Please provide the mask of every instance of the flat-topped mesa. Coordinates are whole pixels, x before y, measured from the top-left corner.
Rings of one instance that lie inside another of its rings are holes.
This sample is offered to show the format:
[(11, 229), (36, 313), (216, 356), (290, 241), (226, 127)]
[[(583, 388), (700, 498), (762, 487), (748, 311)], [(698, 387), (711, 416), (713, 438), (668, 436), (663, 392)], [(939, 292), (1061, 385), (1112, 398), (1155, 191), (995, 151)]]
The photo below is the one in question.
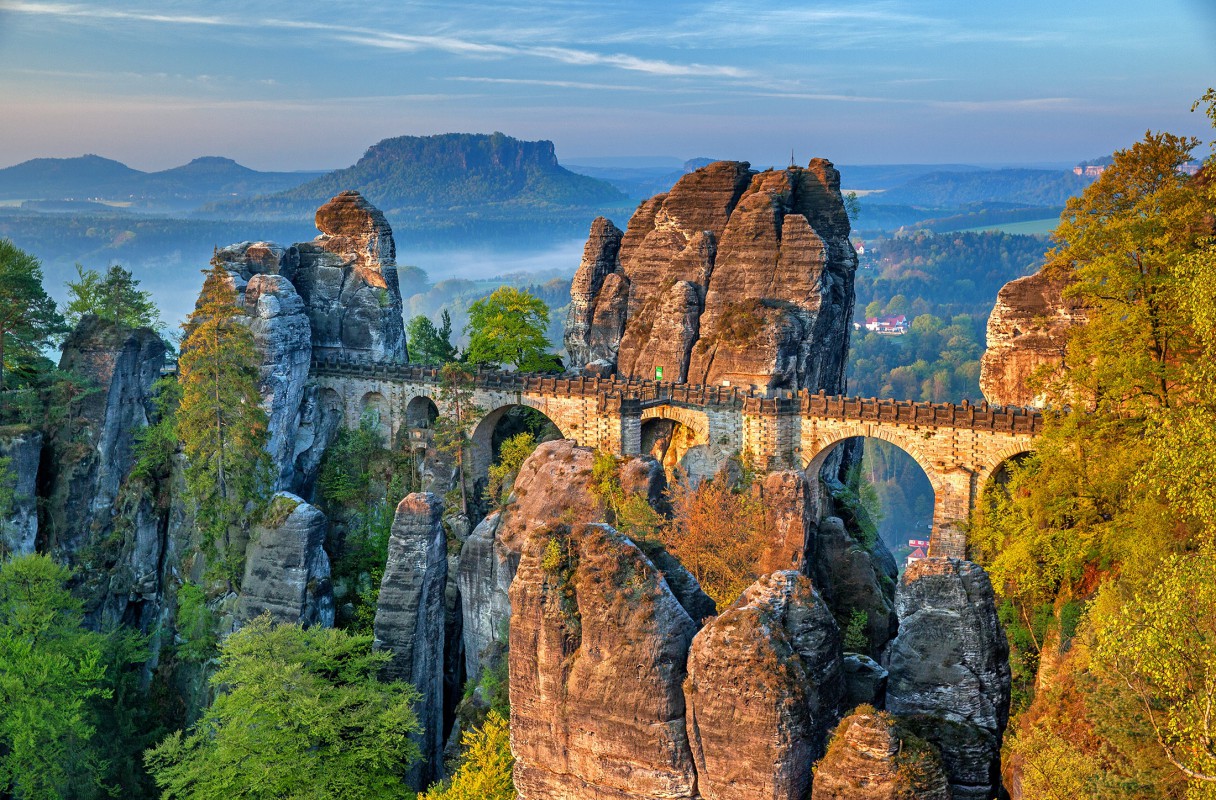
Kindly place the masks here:
[(850, 225), (839, 187), (840, 174), (827, 160), (815, 159), (808, 166), (755, 172), (747, 162), (718, 161), (685, 176), (670, 190), (641, 203), (623, 234), (605, 218), (596, 219), (572, 287), (572, 304), (564, 338), (572, 367), (586, 373), (699, 384), (842, 391), (857, 260), (849, 241)]

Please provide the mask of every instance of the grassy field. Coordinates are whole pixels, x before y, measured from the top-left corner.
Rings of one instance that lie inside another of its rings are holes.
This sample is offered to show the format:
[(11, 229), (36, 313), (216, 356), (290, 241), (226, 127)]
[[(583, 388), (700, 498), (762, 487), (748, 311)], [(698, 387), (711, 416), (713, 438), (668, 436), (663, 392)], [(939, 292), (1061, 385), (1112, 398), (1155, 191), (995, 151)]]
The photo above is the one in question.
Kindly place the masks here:
[(1044, 219), (1008, 223), (962, 229), (965, 232), (981, 232), (998, 231), (1010, 234), (1039, 235), (1051, 233), (1059, 223), (1058, 216)]

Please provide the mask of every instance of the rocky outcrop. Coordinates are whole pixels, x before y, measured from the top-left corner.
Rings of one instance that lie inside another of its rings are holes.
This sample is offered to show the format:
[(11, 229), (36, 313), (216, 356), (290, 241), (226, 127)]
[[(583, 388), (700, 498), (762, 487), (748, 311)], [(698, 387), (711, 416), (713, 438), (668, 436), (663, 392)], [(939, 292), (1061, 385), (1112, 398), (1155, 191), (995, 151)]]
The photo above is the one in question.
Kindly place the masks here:
[(766, 541), (760, 562), (762, 572), (791, 569), (806, 572), (813, 561), (817, 544), (815, 514), (811, 485), (804, 472), (799, 470), (782, 470), (768, 473), (758, 485), (765, 516)]
[(885, 703), (885, 696), (889, 673), (886, 669), (866, 655), (854, 653), (846, 653), (843, 660), (842, 672), (844, 681), (844, 698), (842, 709), (847, 711), (862, 705), (870, 705), (881, 709)]
[(830, 516), (819, 521), (816, 533), (815, 556), (810, 573), (815, 584), (842, 626), (848, 624), (855, 613), (865, 613), (865, 633), (869, 643), (868, 654), (877, 656), (894, 635), (897, 628), (897, 620), (894, 608), (897, 568), (893, 558), (880, 539), (869, 548), (849, 533), (840, 517)]
[(167, 347), (154, 330), (124, 328), (90, 315), (83, 318), (64, 343), (59, 368), (76, 376), (90, 390), (79, 393), (72, 410), (52, 433), (47, 513), (49, 550), (70, 560), (85, 544), (103, 538), (113, 527), (118, 491), (134, 463), (136, 433), (147, 425), (152, 408), (152, 385), (161, 375)]
[(1007, 643), (997, 615), (992, 587), (985, 570), (970, 562), (934, 556), (908, 566), (895, 596), (900, 630), (890, 650), (887, 710), (907, 719), (917, 732), (939, 747), (954, 799), (958, 800), (994, 798), (998, 787), (1001, 738), (1008, 719), (1011, 681)]
[(612, 800), (695, 797), (696, 777), (685, 731), (684, 665), (696, 626), (671, 592), (658, 569), (632, 542), (604, 524), (557, 525), (537, 529), (528, 539), (511, 589), (510, 654), (511, 739), (515, 762), (514, 785), (521, 800), (562, 797)]
[(442, 775), (445, 617), (444, 612), (447, 575), (447, 550), (442, 501), (431, 493), (414, 493), (403, 499), (397, 509), (390, 536), (387, 559), (374, 621), (375, 646), (392, 652), (392, 660), (385, 669), (385, 678), (410, 682), (418, 689), (421, 696), (414, 710), (424, 731), (417, 737), (423, 759), (411, 770), (408, 780), (411, 787), (420, 790)]
[(484, 668), (491, 665), (498, 655), (497, 648), (505, 649), (507, 628), (511, 612), (509, 589), (518, 565), (519, 555), (502, 546), (495, 535), (501, 520), (501, 512), (494, 512), (479, 523), (464, 543), (460, 555), (457, 582), (462, 612), (462, 633), (466, 680), (474, 684), (479, 681)]
[(806, 577), (795, 571), (780, 571), (759, 579), (730, 607), (696, 634), (688, 657), (688, 677), (684, 686), (689, 741), (696, 764), (698, 791), (704, 800), (802, 800), (811, 785), (811, 766), (823, 753), (829, 731), (836, 721), (842, 693), (840, 634), (831, 613)]
[[(461, 553), (458, 579), (464, 623), (463, 642), (468, 679), (475, 681), (491, 659), (505, 647), (504, 636), (512, 608), (507, 593), (514, 577), (524, 545), (530, 535), (559, 521), (565, 524), (605, 521), (607, 512), (602, 502), (592, 489), (592, 471), (596, 452), (567, 439), (541, 443), (520, 468), (507, 507), (486, 517), (467, 538)], [(657, 544), (646, 543), (646, 554), (667, 579), (669, 587), (696, 623), (715, 612), (714, 603), (678, 561)], [(617, 474), (623, 492), (628, 496), (639, 495), (660, 511), (665, 509), (664, 490), (667, 482), (661, 465), (652, 458), (640, 457), (620, 462)]]
[(265, 518), (254, 527), (246, 550), (244, 578), (241, 584), (238, 614), (245, 621), (268, 612), (276, 622), (331, 627), (334, 623), (335, 612), (329, 559), (323, 547), (328, 525), (325, 515), (314, 506), (287, 492), (279, 492), (272, 499)]
[(288, 276), (303, 299), (310, 319), (314, 353), (319, 356), (339, 354), (360, 360), (375, 362), (405, 363), (406, 353), (402, 304), (395, 260), (395, 246), (391, 229), (382, 213), (355, 191), (344, 191), (317, 210), (316, 224), (321, 233), (314, 241), (295, 245), (299, 260)]
[(7, 463), (0, 461), (5, 467), (0, 473), (0, 492), (11, 493), (7, 508), (0, 511), (0, 559), (34, 553), (38, 530), (37, 498), (36, 494), (38, 473), (43, 441), (41, 433), (32, 430), (19, 429), (0, 435), (0, 460), (7, 459)]
[(988, 402), (999, 405), (1023, 406), (1028, 405), (1041, 406), (1046, 403), (1042, 392), (1030, 388), (1029, 379), (1037, 372), (1050, 373), (1062, 365), (1069, 330), (1085, 321), (1085, 311), (1078, 301), (1064, 297), (1067, 280), (1061, 275), (1046, 269), (1036, 274), (1010, 281), (1000, 291), (987, 325), (987, 348), (981, 360), (980, 388)]
[[(602, 289), (605, 278), (619, 269), (619, 249), (623, 233), (611, 221), (598, 216), (593, 222), (588, 240), (584, 248), (582, 261), (572, 282), (571, 291), (571, 303), (564, 336), (568, 356), (574, 363), (585, 364), (601, 359), (615, 360), (616, 349), (601, 351), (596, 348), (603, 342), (592, 342), (589, 335), (594, 326), (595, 301)], [(601, 318), (600, 329), (610, 327)]]
[(685, 176), (669, 191), (641, 203), (620, 239), (608, 220), (598, 219), (593, 227), (574, 286), (566, 339), (571, 366), (599, 374), (614, 370), (621, 376), (653, 379), (659, 366), (666, 381), (841, 390), (852, 305), (856, 257), (848, 239), (850, 227), (839, 189), (839, 172), (826, 160), (816, 159), (807, 167), (754, 172), (746, 162), (716, 162)]
[(866, 709), (841, 720), (826, 754), (816, 767), (812, 800), (950, 800), (951, 796), (938, 756), (933, 746), (903, 729), (891, 715)]
[(244, 305), (251, 318), (250, 326), (261, 357), (259, 388), (268, 417), (269, 438), (267, 446), (274, 472), (274, 489), (294, 488), (296, 481), (296, 449), (311, 358), (311, 326), (302, 300), (290, 282), (282, 275), (260, 274), (250, 277), (243, 294)]

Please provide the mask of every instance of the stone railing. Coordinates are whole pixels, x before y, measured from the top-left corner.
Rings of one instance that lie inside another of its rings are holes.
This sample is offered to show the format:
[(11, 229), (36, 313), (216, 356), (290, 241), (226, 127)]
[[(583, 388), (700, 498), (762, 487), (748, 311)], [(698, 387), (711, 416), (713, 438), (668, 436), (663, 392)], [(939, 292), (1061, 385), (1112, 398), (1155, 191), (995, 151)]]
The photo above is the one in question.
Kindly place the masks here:
[[(485, 369), (476, 371), (474, 383), (477, 389), (565, 397), (576, 396), (609, 398), (638, 402), (643, 407), (671, 404), (701, 408), (738, 409), (760, 414), (795, 414), (812, 417), (1036, 435), (1042, 430), (1043, 419), (1041, 411), (1031, 408), (990, 406), (986, 402), (976, 405), (969, 403), (936, 403), (842, 396), (783, 389), (761, 390), (732, 386), (709, 386), (655, 382), (650, 380), (528, 374)], [(438, 367), (367, 362), (344, 358), (332, 357), (312, 361), (314, 375), (386, 380), (395, 382), (438, 385), (441, 379)]]

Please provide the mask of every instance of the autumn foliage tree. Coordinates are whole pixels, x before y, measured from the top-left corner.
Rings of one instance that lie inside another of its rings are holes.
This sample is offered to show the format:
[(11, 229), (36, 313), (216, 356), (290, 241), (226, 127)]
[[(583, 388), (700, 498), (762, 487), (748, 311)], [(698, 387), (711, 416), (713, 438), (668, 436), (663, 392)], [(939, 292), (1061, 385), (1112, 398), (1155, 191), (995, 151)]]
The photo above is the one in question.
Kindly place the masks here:
[(218, 548), (223, 559), (234, 557), (232, 532), (248, 519), (251, 509), (266, 497), (269, 459), (265, 449), (268, 422), (258, 390), (259, 357), (252, 334), (228, 273), (217, 262), (208, 270), (196, 308), (185, 324), (179, 365), (181, 401), (175, 422), (187, 461), (185, 477), (187, 491), (207, 547)]

